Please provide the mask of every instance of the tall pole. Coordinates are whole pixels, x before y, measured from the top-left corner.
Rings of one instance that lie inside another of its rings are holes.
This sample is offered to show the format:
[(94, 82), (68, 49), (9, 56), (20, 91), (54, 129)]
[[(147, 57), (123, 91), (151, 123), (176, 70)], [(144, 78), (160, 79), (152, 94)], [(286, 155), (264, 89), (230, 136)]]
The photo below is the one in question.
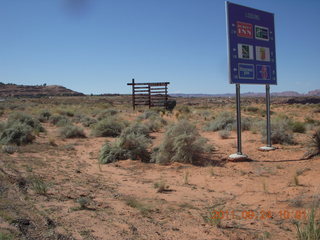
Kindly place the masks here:
[(276, 148), (272, 146), (271, 137), (271, 128), (270, 111), (270, 85), (268, 84), (266, 84), (266, 134), (267, 132), (266, 137), (267, 137), (266, 142), (266, 146), (260, 147), (259, 150), (264, 151), (268, 151), (275, 150)]
[(270, 116), (270, 85), (268, 84), (266, 84), (266, 108), (267, 122), (266, 126), (267, 134), (267, 147), (272, 147), (271, 144), (271, 133)]
[(229, 155), (229, 161), (238, 161), (247, 160), (248, 158), (248, 156), (242, 153), (242, 148), (241, 133), (242, 129), (241, 128), (241, 113), (240, 94), (240, 84), (236, 84), (236, 103), (237, 121), (237, 153)]
[(242, 155), (242, 150), (241, 133), (241, 113), (240, 96), (240, 84), (236, 84), (236, 101), (237, 119), (237, 153), (238, 155)]

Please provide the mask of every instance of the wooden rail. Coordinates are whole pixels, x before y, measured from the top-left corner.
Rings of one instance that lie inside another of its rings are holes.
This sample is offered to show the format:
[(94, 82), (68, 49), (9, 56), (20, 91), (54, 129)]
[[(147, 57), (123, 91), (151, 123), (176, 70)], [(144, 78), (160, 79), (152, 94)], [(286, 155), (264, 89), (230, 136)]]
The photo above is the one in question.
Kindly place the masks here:
[(169, 82), (160, 82), (140, 83), (136, 83), (134, 79), (133, 78), (131, 83), (127, 83), (127, 85), (132, 86), (132, 105), (134, 110), (135, 110), (135, 106), (142, 105), (146, 105), (150, 107), (148, 108), (155, 107), (165, 107), (167, 106), (168, 98), (168, 87), (167, 85), (171, 83)]

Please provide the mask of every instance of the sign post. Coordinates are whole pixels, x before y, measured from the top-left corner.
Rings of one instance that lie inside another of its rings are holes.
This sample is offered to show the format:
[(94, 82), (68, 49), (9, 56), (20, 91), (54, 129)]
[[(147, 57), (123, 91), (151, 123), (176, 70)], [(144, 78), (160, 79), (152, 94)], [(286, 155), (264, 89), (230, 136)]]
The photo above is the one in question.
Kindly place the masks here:
[(240, 92), (240, 84), (262, 84), (266, 85), (266, 98), (267, 120), (267, 146), (265, 150), (270, 150), (271, 146), (270, 109), (270, 85), (277, 85), (275, 40), (274, 23), (274, 14), (228, 2), (226, 2), (227, 22), (228, 46), (229, 72), (229, 83), (236, 84), (237, 102), (237, 125), (238, 149), (237, 154), (230, 155), (229, 158), (236, 160), (248, 157), (242, 154), (241, 139), (241, 125)]

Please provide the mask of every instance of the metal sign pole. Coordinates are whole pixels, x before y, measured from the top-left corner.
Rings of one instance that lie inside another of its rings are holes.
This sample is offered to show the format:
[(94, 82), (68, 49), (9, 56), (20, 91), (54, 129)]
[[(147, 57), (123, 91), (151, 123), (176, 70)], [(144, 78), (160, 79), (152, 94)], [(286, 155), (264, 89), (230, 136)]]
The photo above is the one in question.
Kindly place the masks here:
[(266, 125), (267, 145), (259, 148), (260, 150), (265, 151), (276, 150), (274, 149), (276, 148), (272, 147), (271, 138), (271, 129), (270, 112), (270, 85), (268, 84), (266, 84), (266, 118)]
[(241, 114), (240, 97), (240, 84), (236, 84), (236, 100), (237, 118), (237, 153), (238, 155), (242, 155), (242, 150), (241, 133)]
[(266, 107), (267, 123), (267, 147), (271, 147), (271, 134), (270, 117), (270, 86), (268, 83), (266, 86)]
[(246, 160), (248, 157), (242, 153), (242, 149), (241, 132), (241, 110), (240, 91), (240, 84), (236, 84), (236, 102), (237, 120), (237, 153), (233, 154), (230, 155), (229, 158), (230, 161), (237, 161)]

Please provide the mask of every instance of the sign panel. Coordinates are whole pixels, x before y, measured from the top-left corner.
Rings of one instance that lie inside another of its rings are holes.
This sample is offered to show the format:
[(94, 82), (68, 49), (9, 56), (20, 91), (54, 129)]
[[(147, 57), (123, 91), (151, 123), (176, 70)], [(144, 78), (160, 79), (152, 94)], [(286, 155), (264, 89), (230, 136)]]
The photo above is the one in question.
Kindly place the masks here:
[(249, 84), (277, 84), (276, 59), (274, 23), (274, 14), (267, 12), (227, 2), (226, 3), (228, 40), (229, 62), (229, 77), (230, 83)]

